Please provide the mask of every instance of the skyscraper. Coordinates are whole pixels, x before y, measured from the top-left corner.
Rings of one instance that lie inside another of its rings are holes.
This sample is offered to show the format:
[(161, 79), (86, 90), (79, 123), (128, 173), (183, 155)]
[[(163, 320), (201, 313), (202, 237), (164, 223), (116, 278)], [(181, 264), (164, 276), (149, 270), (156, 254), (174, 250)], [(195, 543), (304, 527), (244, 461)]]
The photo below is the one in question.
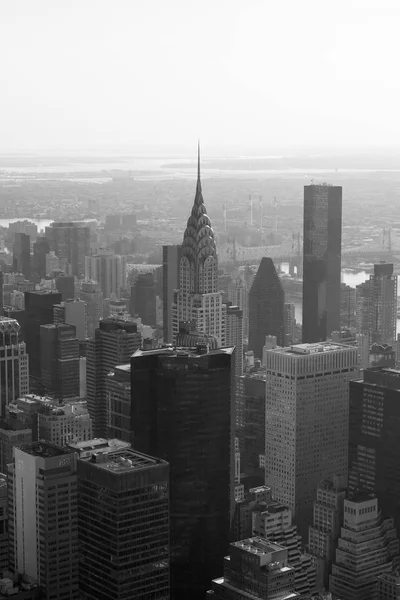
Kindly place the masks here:
[(40, 342), (41, 381), (46, 394), (53, 395), (62, 400), (68, 398), (74, 398), (79, 397), (80, 392), (79, 383), (79, 341), (76, 335), (76, 329), (73, 325), (61, 324), (47, 324), (40, 327), (41, 344)]
[(240, 377), (243, 373), (243, 311), (238, 306), (228, 305), (226, 306), (225, 321), (225, 346), (230, 347), (234, 346), (236, 348), (235, 353), (235, 362), (234, 371), (236, 377)]
[(91, 281), (83, 281), (78, 297), (86, 303), (86, 326), (87, 330), (86, 333), (88, 338), (94, 337), (96, 328), (98, 328), (100, 319), (103, 318), (103, 294), (98, 283)]
[(33, 246), (33, 272), (39, 276), (40, 278), (44, 278), (46, 275), (46, 255), (50, 252), (50, 248), (49, 243), (46, 237), (39, 237), (36, 241)]
[(104, 298), (108, 298), (113, 294), (120, 298), (122, 289), (126, 286), (126, 270), (127, 260), (126, 256), (116, 255), (113, 251), (105, 249), (101, 249), (95, 254), (90, 256), (86, 256), (85, 261), (85, 279), (98, 282)]
[(45, 600), (75, 600), (79, 599), (78, 576), (78, 526), (77, 503), (77, 459), (74, 451), (43, 442), (36, 442), (29, 445), (14, 449), (14, 459), (8, 470), (9, 492), (9, 537), (10, 567), (14, 573), (26, 575), (43, 588)]
[(128, 364), (118, 365), (108, 373), (106, 383), (107, 405), (107, 417), (108, 421), (107, 432), (109, 438), (115, 438), (134, 444), (134, 439), (131, 422), (131, 366), (129, 362)]
[(285, 302), (284, 307), (284, 346), (288, 346), (292, 345), (295, 341), (296, 318), (295, 317), (295, 304), (290, 302)]
[(221, 574), (224, 556), (229, 548), (230, 515), (233, 511), (234, 485), (234, 443), (235, 409), (232, 397), (233, 348), (207, 351), (206, 347), (198, 347), (197, 351), (165, 349), (150, 351), (137, 351), (131, 359), (132, 410), (131, 419), (136, 449), (169, 461), (171, 472), (170, 514), (171, 518), (171, 588), (174, 592), (174, 598), (203, 598), (211, 580)]
[(53, 305), (61, 303), (61, 294), (52, 291), (44, 290), (39, 291), (25, 292), (25, 309), (27, 314), (26, 331), (26, 345), (28, 354), (30, 354), (30, 375), (40, 379), (41, 374), (40, 369), (40, 326), (46, 324), (53, 323)]
[(344, 501), (344, 512), (343, 523), (330, 579), (329, 589), (334, 598), (340, 598), (344, 600), (378, 599), (378, 579), (380, 575), (391, 572), (393, 568), (400, 566), (399, 551), (399, 544), (394, 527), (393, 518), (384, 519), (378, 508), (378, 500), (373, 497), (362, 497)]
[(79, 452), (78, 465), (78, 495), (79, 513), (80, 565), (79, 575), (80, 589), (88, 600), (140, 598), (156, 598), (160, 600), (170, 600), (169, 573), (169, 466), (165, 461), (136, 452), (120, 440), (96, 440), (71, 446)]
[(340, 325), (341, 329), (351, 329), (356, 327), (356, 289), (345, 284), (341, 282), (340, 293)]
[(102, 320), (92, 339), (87, 341), (87, 360), (86, 364), (87, 380), (87, 400), (89, 412), (93, 421), (93, 431), (95, 437), (107, 437), (107, 404), (106, 383), (108, 373), (118, 365), (129, 362), (132, 355), (141, 346), (142, 338), (134, 321), (110, 318)]
[(30, 279), (31, 275), (31, 266), (30, 243), (30, 236), (23, 233), (14, 233), (13, 254), (13, 268), (14, 272), (22, 273), (26, 279)]
[(394, 516), (397, 529), (400, 532), (400, 457), (396, 447), (400, 429), (400, 371), (392, 368), (378, 367), (363, 371), (363, 378), (350, 382), (349, 468), (349, 499), (355, 498), (361, 493), (376, 494), (380, 506), (385, 516)]
[(53, 319), (55, 324), (59, 324), (63, 323), (75, 326), (76, 330), (76, 334), (80, 342), (86, 340), (86, 304), (84, 300), (74, 299), (63, 301), (60, 305), (54, 305), (54, 315)]
[(288, 550), (280, 545), (258, 537), (246, 539), (230, 544), (230, 555), (224, 559), (224, 576), (212, 581), (212, 587), (206, 596), (215, 600), (266, 600), (295, 600), (298, 596), (294, 592), (295, 588), (294, 569), (287, 566)]
[(132, 289), (134, 312), (131, 316), (139, 316), (141, 319), (143, 324), (152, 326), (156, 325), (156, 288), (153, 273), (145, 273), (143, 274), (139, 274)]
[(276, 337), (278, 346), (283, 346), (284, 342), (284, 309), (285, 297), (283, 288), (273, 262), (271, 258), (262, 257), (257, 273), (253, 281), (249, 294), (249, 350), (253, 350), (256, 357), (262, 359), (263, 349), (265, 339), (267, 335), (272, 335)]
[(174, 297), (174, 291), (179, 288), (179, 271), (181, 246), (177, 245), (171, 245), (167, 246), (163, 246), (163, 330), (163, 338), (165, 343), (172, 343), (172, 308)]
[(246, 340), (248, 339), (249, 331), (249, 289), (247, 284), (244, 278), (238, 277), (232, 281), (228, 288), (228, 299), (234, 306), (238, 306), (243, 312), (243, 335)]
[(69, 299), (74, 299), (75, 295), (75, 287), (74, 276), (70, 275), (60, 274), (55, 279), (56, 288), (61, 294), (62, 301), (71, 300)]
[(19, 323), (14, 319), (2, 316), (0, 316), (0, 416), (4, 418), (7, 405), (20, 396), (29, 392), (29, 359), (26, 350), (26, 344), (19, 339), (20, 327)]
[(303, 316), (302, 320), (303, 334), (303, 342), (308, 343), (326, 341), (332, 332), (340, 330), (340, 294), (341, 272), (341, 240), (342, 218), (342, 187), (323, 184), (304, 186), (304, 193), (303, 291)]
[(224, 337), (222, 307), (222, 292), (218, 292), (218, 262), (215, 239), (210, 220), (207, 215), (202, 193), (200, 174), (200, 152), (198, 152), (198, 167), (196, 191), (194, 202), (184, 235), (181, 251), (179, 278), (179, 289), (174, 298), (172, 323), (174, 340), (179, 331), (179, 323), (192, 321), (196, 330), (215, 337), (220, 346)]
[(85, 270), (85, 256), (89, 255), (90, 247), (90, 228), (83, 222), (53, 222), (50, 226), (45, 228), (45, 235), (49, 242), (50, 250), (55, 252), (55, 255), (64, 262), (70, 265), (72, 275), (83, 277)]
[(317, 488), (321, 480), (340, 474), (347, 475), (348, 459), (349, 381), (357, 375), (358, 367), (357, 348), (333, 343), (301, 344), (286, 348), (277, 348), (266, 352), (266, 434), (265, 464), (266, 484), (272, 488), (275, 498), (292, 509), (301, 534), (305, 538), (308, 533), (308, 526), (312, 521), (312, 510)]
[(370, 343), (394, 343), (396, 339), (397, 299), (397, 276), (393, 274), (393, 264), (389, 263), (380, 263), (374, 265), (374, 274), (370, 275), (369, 280), (357, 286), (356, 293), (357, 315), (357, 328), (360, 333), (369, 334), (370, 338)]

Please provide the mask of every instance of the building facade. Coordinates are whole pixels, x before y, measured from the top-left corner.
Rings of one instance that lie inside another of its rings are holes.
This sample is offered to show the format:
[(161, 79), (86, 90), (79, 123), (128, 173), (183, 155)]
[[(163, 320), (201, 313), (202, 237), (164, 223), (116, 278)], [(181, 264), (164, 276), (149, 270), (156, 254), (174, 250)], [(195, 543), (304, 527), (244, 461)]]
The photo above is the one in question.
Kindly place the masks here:
[(139, 274), (132, 289), (134, 310), (134, 314), (132, 316), (138, 315), (142, 320), (143, 324), (154, 326), (156, 325), (156, 287), (153, 273), (142, 273), (144, 274)]
[(25, 292), (26, 329), (25, 336), (27, 353), (31, 355), (30, 363), (29, 367), (31, 376), (39, 379), (41, 375), (40, 366), (40, 326), (43, 325), (53, 323), (53, 306), (61, 302), (61, 293), (45, 290)]
[(356, 348), (338, 344), (325, 343), (321, 344), (300, 344), (285, 348), (276, 348), (266, 352), (266, 429), (265, 468), (266, 484), (272, 488), (275, 498), (292, 509), (301, 534), (306, 539), (312, 519), (313, 504), (320, 481), (338, 474), (348, 475), (348, 464), (349, 381), (358, 375), (358, 356)]
[(223, 557), (228, 549), (230, 525), (234, 506), (235, 409), (232, 394), (233, 348), (209, 351), (203, 346), (196, 351), (165, 349), (150, 351), (137, 351), (131, 359), (132, 410), (131, 426), (134, 431), (135, 448), (168, 461), (171, 467), (171, 585), (175, 598), (203, 598), (211, 580), (221, 574)]
[(131, 422), (131, 365), (130, 363), (123, 365), (118, 365), (108, 373), (106, 381), (107, 407), (107, 434), (110, 439), (115, 438), (134, 444), (134, 439)]
[(14, 272), (21, 273), (23, 274), (25, 278), (29, 280), (31, 276), (31, 265), (30, 242), (30, 236), (23, 233), (14, 233), (13, 252), (13, 268)]
[(234, 371), (237, 378), (243, 376), (243, 311), (238, 306), (228, 305), (227, 304), (225, 314), (225, 337), (224, 346), (229, 347), (235, 347), (235, 366)]
[(50, 250), (64, 263), (70, 265), (72, 275), (82, 277), (85, 272), (85, 256), (89, 255), (90, 251), (90, 227), (83, 222), (55, 222), (45, 228), (45, 236), (49, 242)]
[(73, 325), (61, 324), (47, 324), (40, 327), (41, 345), (40, 343), (41, 378), (42, 384), (46, 394), (50, 394), (62, 400), (68, 398), (75, 398), (80, 396), (79, 368), (79, 341), (76, 335), (76, 329)]
[(103, 317), (103, 294), (98, 283), (91, 281), (84, 281), (78, 294), (79, 298), (86, 303), (86, 332), (87, 338), (93, 338), (95, 335), (95, 331), (99, 326), (99, 322)]
[(133, 353), (141, 347), (142, 339), (141, 335), (138, 331), (136, 323), (130, 320), (116, 319), (109, 318), (101, 321), (94, 338), (88, 340), (87, 347), (86, 366), (87, 400), (89, 412), (93, 421), (93, 431), (95, 437), (105, 437), (107, 433), (108, 420), (107, 415), (107, 401), (106, 384), (108, 373), (118, 365), (128, 363)]
[(303, 296), (302, 339), (304, 343), (310, 343), (326, 341), (333, 331), (340, 331), (340, 294), (341, 272), (341, 241), (342, 219), (342, 187), (323, 184), (304, 186), (303, 280)]
[(80, 566), (79, 575), (80, 589), (88, 600), (126, 600), (130, 598), (156, 598), (160, 600), (170, 600), (169, 571), (169, 467), (166, 462), (137, 452), (119, 440), (95, 440), (75, 445), (78, 454), (78, 496), (79, 512)]
[(20, 334), (21, 328), (17, 320), (0, 315), (0, 416), (4, 417), (8, 404), (20, 396), (29, 392), (29, 358), (26, 351), (26, 346), (25, 342), (20, 341)]
[(180, 255), (181, 245), (167, 245), (163, 247), (163, 275), (162, 279), (163, 283), (163, 291), (162, 295), (163, 301), (163, 338), (165, 343), (171, 343), (173, 338), (172, 325), (172, 308), (174, 297), (174, 291), (179, 289), (179, 275)]
[(42, 587), (45, 600), (79, 600), (78, 573), (78, 520), (77, 497), (77, 460), (75, 452), (43, 442), (36, 442), (29, 445), (14, 449), (14, 459), (8, 470), (8, 508), (10, 569), (17, 574), (24, 574)]
[(90, 256), (86, 256), (85, 261), (85, 279), (97, 282), (100, 286), (104, 298), (109, 298), (114, 294), (119, 299), (121, 295), (121, 291), (126, 287), (126, 270), (127, 260), (126, 256), (116, 255), (113, 251), (105, 249), (101, 249), (95, 254)]
[(278, 345), (283, 346), (284, 342), (284, 313), (285, 295), (281, 282), (271, 258), (263, 257), (249, 292), (249, 342), (248, 346), (249, 350), (253, 350), (256, 357), (261, 359), (266, 336), (271, 335), (276, 336)]

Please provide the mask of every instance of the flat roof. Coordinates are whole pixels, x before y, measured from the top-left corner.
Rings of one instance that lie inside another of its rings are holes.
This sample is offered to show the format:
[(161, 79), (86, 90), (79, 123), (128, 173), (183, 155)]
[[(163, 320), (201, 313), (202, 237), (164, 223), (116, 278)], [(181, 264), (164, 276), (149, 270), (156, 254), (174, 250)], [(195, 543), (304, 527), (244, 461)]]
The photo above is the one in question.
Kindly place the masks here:
[(280, 545), (256, 536), (254, 537), (238, 541), (231, 544), (233, 546), (247, 551), (254, 554), (270, 554), (277, 551), (281, 551), (284, 547)]
[[(170, 348), (165, 348), (150, 350), (143, 350), (137, 349), (131, 358), (149, 356), (153, 355), (168, 356), (185, 356), (192, 357), (207, 356), (209, 355), (214, 356), (220, 354), (232, 354), (234, 350), (234, 347), (230, 347), (214, 349), (210, 350), (206, 353), (196, 353), (196, 347), (191, 348), (183, 347), (174, 347)], [(201, 346), (207, 344), (198, 344)]]
[(276, 348), (269, 350), (269, 352), (283, 354), (300, 357), (303, 356), (308, 356), (323, 353), (335, 352), (345, 350), (353, 349), (357, 348), (345, 344), (333, 342), (318, 342), (320, 343), (297, 344), (282, 348)]
[(62, 456), (66, 454), (70, 454), (73, 452), (70, 448), (66, 448), (51, 444), (47, 442), (41, 441), (21, 446), (20, 449), (25, 453), (30, 454), (33, 456), (47, 458), (53, 457)]
[(99, 449), (93, 453), (87, 452), (84, 456), (80, 456), (78, 460), (83, 461), (92, 465), (97, 468), (111, 472), (116, 474), (144, 469), (158, 465), (167, 465), (167, 462), (138, 452), (129, 447), (125, 448), (110, 449), (103, 452)]

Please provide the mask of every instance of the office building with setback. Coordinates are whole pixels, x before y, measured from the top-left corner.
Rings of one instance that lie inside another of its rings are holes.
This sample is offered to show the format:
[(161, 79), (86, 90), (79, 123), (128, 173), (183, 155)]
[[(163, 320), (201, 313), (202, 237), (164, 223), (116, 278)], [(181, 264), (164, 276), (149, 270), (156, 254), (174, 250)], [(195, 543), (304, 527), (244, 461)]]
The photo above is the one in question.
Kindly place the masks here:
[(89, 412), (93, 421), (93, 432), (96, 437), (105, 437), (107, 433), (107, 403), (106, 384), (108, 373), (118, 365), (128, 363), (133, 353), (141, 347), (142, 339), (135, 321), (115, 318), (109, 318), (101, 321), (94, 337), (87, 342), (86, 370), (87, 384), (87, 400)]
[(128, 600), (132, 598), (166, 600), (170, 599), (169, 570), (169, 465), (164, 461), (136, 452), (127, 444), (118, 440), (95, 439), (89, 442), (77, 444), (72, 447), (78, 452), (78, 487), (80, 558), (79, 577), (80, 589), (87, 600)]
[(30, 375), (38, 379), (41, 377), (40, 364), (40, 326), (43, 325), (53, 323), (53, 306), (61, 302), (61, 293), (46, 290), (25, 292), (26, 330), (25, 335), (27, 353), (31, 354), (30, 365)]
[(389, 573), (400, 565), (399, 550), (399, 541), (397, 537), (393, 519), (384, 519), (378, 509), (378, 500), (364, 495), (352, 501), (345, 499), (343, 522), (330, 578), (329, 589), (333, 596), (342, 600), (379, 600), (379, 586), (378, 580), (381, 575)]
[(258, 600), (300, 600), (300, 596), (295, 592), (294, 571), (287, 563), (287, 549), (279, 545), (258, 537), (254, 537), (230, 544), (230, 555), (224, 558), (224, 576), (212, 581), (212, 588), (207, 593), (207, 600)]
[(305, 541), (308, 535), (308, 527), (312, 522), (313, 504), (320, 481), (338, 474), (348, 475), (348, 463), (349, 381), (358, 376), (358, 355), (356, 347), (330, 343), (315, 344), (300, 344), (285, 348), (277, 348), (265, 352), (266, 362), (266, 430), (265, 468), (266, 484), (272, 488), (275, 498), (291, 508), (300, 531)]
[(378, 367), (364, 370), (361, 379), (350, 382), (349, 452), (349, 499), (357, 497), (359, 493), (371, 493), (376, 495), (384, 515), (394, 517), (398, 533), (400, 529), (400, 457), (397, 449), (400, 429), (400, 370), (383, 367)]
[(284, 342), (284, 324), (285, 318), (284, 314), (285, 294), (281, 282), (271, 258), (263, 257), (249, 292), (249, 342), (248, 346), (249, 350), (253, 350), (256, 357), (262, 359), (263, 348), (266, 336), (276, 336), (278, 346), (283, 346)]
[(137, 351), (131, 359), (132, 410), (131, 423), (135, 438), (135, 449), (169, 461), (171, 472), (170, 514), (171, 518), (171, 585), (175, 598), (203, 598), (211, 580), (222, 573), (223, 557), (228, 551), (229, 535), (234, 506), (235, 408), (232, 395), (233, 348), (207, 351), (205, 344), (195, 350), (181, 349), (164, 349), (149, 351)]
[(333, 331), (340, 331), (341, 257), (342, 211), (342, 187), (324, 184), (304, 186), (303, 259), (303, 297), (302, 342), (307, 343), (326, 341)]
[(77, 460), (75, 451), (43, 442), (36, 442), (29, 445), (14, 449), (14, 458), (8, 469), (8, 509), (10, 569), (17, 574), (23, 574), (42, 588), (45, 600), (79, 600), (78, 575), (78, 518), (77, 495)]

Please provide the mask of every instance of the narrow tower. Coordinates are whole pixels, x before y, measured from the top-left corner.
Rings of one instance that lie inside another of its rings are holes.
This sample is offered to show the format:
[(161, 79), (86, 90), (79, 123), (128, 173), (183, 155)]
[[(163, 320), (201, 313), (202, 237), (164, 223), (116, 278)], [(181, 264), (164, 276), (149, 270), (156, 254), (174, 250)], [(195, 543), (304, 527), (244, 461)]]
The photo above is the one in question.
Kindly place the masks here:
[(172, 310), (173, 316), (173, 338), (174, 342), (181, 322), (189, 322), (194, 330), (214, 336), (220, 345), (224, 336), (222, 330), (222, 293), (218, 291), (218, 263), (214, 233), (205, 206), (202, 191), (200, 173), (200, 147), (198, 147), (198, 159), (196, 191), (192, 210), (188, 220), (183, 239), (179, 269), (179, 289), (176, 293)]

